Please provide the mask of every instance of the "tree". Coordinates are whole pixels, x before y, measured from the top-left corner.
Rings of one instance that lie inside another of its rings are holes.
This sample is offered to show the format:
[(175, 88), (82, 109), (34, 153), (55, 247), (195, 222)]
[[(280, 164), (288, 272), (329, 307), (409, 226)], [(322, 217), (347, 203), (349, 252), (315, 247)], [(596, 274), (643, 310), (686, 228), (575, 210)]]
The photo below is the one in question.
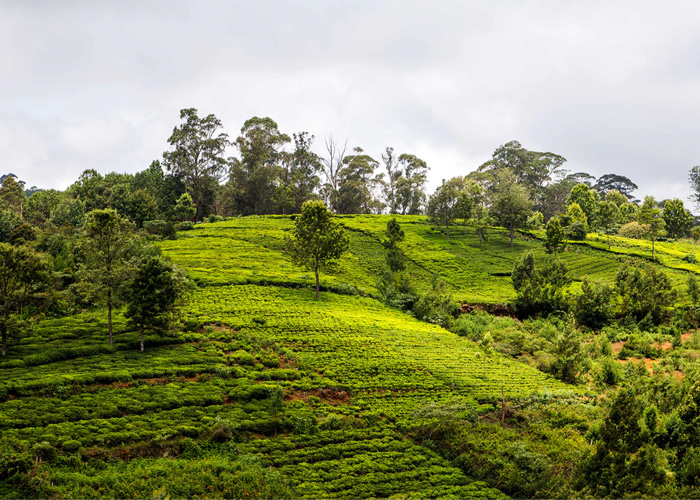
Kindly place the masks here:
[(689, 177), (690, 185), (693, 192), (690, 197), (691, 201), (692, 201), (698, 206), (700, 206), (700, 166), (695, 166), (690, 170)]
[(344, 161), (347, 150), (347, 141), (340, 147), (339, 142), (330, 135), (325, 141), (327, 156), (321, 158), (322, 168), (326, 181), (322, 188), (322, 192), (327, 203), (333, 210), (337, 212), (338, 201), (338, 193), (340, 185), (340, 173), (344, 167)]
[(594, 226), (596, 215), (596, 211), (599, 198), (598, 194), (585, 184), (578, 184), (572, 188), (567, 205), (577, 204), (584, 213), (586, 217), (586, 221), (590, 226)]
[(598, 178), (593, 187), (601, 196), (605, 197), (610, 191), (617, 191), (625, 196), (627, 200), (631, 199), (634, 197), (630, 194), (639, 187), (630, 180), (630, 179), (624, 176), (615, 174), (606, 174)]
[(558, 251), (564, 249), (565, 245), (565, 233), (558, 218), (554, 218), (549, 220), (546, 227), (544, 245), (546, 253), (553, 253), (556, 258), (556, 256)]
[(167, 142), (175, 149), (163, 153), (164, 163), (166, 170), (183, 181), (195, 204), (197, 212), (196, 216), (201, 218), (206, 215), (206, 200), (212, 196), (212, 184), (218, 184), (217, 180), (224, 171), (228, 164), (225, 155), (226, 149), (230, 144), (227, 134), (219, 132), (222, 127), (222, 122), (211, 113), (203, 118), (199, 117), (195, 108), (189, 108), (180, 110), (180, 119), (185, 120), (179, 127), (175, 128)]
[(664, 272), (647, 263), (640, 266), (635, 265), (630, 262), (626, 262), (620, 267), (616, 276), (615, 290), (618, 296), (623, 316), (629, 314), (638, 320), (642, 320), (645, 316), (650, 315), (653, 321), (657, 323), (661, 320), (667, 307), (671, 306), (676, 295), (669, 278)]
[(425, 189), (428, 167), (425, 161), (411, 154), (402, 154), (396, 159), (393, 152), (393, 148), (387, 147), (382, 159), (388, 174), (384, 186), (384, 195), (390, 213), (396, 213), (413, 215), (421, 213), (426, 198)]
[(696, 306), (700, 297), (700, 287), (697, 280), (696, 276), (691, 274), (688, 278), (687, 283), (687, 292), (694, 306)]
[(446, 237), (448, 242), (450, 239), (450, 225), (458, 215), (459, 207), (461, 180), (460, 178), (453, 178), (447, 181), (443, 180), (442, 184), (436, 190), (430, 198), (427, 207), (427, 214), (433, 223), (446, 226)]
[(310, 150), (313, 143), (314, 137), (306, 132), (302, 132), (293, 135), (295, 149), (291, 152), (285, 152), (281, 153), (282, 165), (281, 185), (278, 190), (277, 199), (277, 211), (284, 213), (299, 213), (304, 202), (314, 198), (314, 192), (320, 183), (317, 173), (321, 168), (320, 158)]
[(530, 197), (540, 211), (545, 212), (541, 205), (546, 187), (555, 177), (559, 177), (563, 174), (562, 167), (566, 161), (565, 157), (549, 152), (539, 152), (526, 150), (518, 141), (511, 141), (498, 147), (494, 152), (491, 160), (479, 167), (479, 171), (497, 173), (502, 170), (509, 170), (516, 178), (518, 183), (525, 187)]
[(613, 313), (611, 300), (613, 292), (612, 288), (606, 285), (596, 285), (590, 282), (588, 278), (584, 277), (581, 288), (581, 293), (576, 296), (574, 300), (574, 313), (579, 324), (587, 326), (594, 329), (599, 329), (606, 325), (612, 316)]
[(26, 195), (22, 186), (13, 175), (6, 175), (3, 180), (0, 189), (0, 209), (4, 208), (13, 210), (21, 216), (23, 212), (23, 208), (27, 201)]
[(11, 313), (18, 311), (36, 289), (49, 280), (48, 265), (43, 256), (26, 247), (17, 247), (4, 243), (0, 243), (0, 332), (2, 339), (2, 357), (7, 355), (7, 339)]
[[(233, 185), (237, 188), (237, 197), (236, 201), (239, 212), (245, 215), (254, 214), (268, 214), (274, 212), (278, 186), (283, 172), (282, 164), (282, 149), (291, 139), (288, 135), (280, 132), (278, 125), (274, 120), (268, 117), (262, 118), (256, 116), (246, 120), (241, 130), (241, 135), (236, 139), (235, 143), (239, 150), (241, 158), (233, 161), (230, 172)], [(304, 149), (311, 145), (304, 142), (309, 138), (303, 137), (300, 145)], [(303, 162), (308, 162), (308, 158), (299, 158)]]
[(48, 190), (42, 190), (33, 194), (27, 201), (23, 215), (26, 220), (33, 225), (38, 227), (42, 227), (50, 221), (51, 216), (61, 202), (63, 195), (58, 191), (52, 189)]
[(674, 238), (680, 238), (687, 235), (694, 220), (693, 215), (685, 208), (683, 203), (680, 199), (676, 198), (671, 200), (667, 200), (664, 205), (662, 215), (666, 229), (669, 235)]
[(609, 412), (600, 429), (600, 439), (596, 446), (595, 452), (584, 461), (582, 478), (590, 496), (597, 498), (653, 497), (655, 489), (666, 482), (667, 475), (661, 464), (662, 460), (660, 451), (648, 437), (642, 424), (644, 404), (631, 389), (625, 388), (620, 391), (614, 400)]
[(178, 296), (177, 284), (174, 269), (172, 265), (159, 256), (146, 256), (139, 264), (132, 279), (128, 285), (126, 317), (132, 320), (138, 327), (140, 334), (140, 350), (144, 352), (144, 330), (158, 325), (163, 315), (171, 311)]
[(108, 320), (109, 342), (113, 346), (112, 310), (115, 303), (115, 296), (117, 292), (124, 283), (125, 273), (125, 264), (127, 253), (133, 242), (133, 225), (119, 216), (115, 210), (111, 209), (95, 210), (87, 214), (84, 229), (85, 234), (84, 249), (86, 262), (80, 273), (84, 279), (94, 286), (96, 294), (103, 297), (108, 310)]
[(609, 250), (611, 247), (610, 236), (614, 233), (619, 215), (619, 210), (617, 205), (611, 201), (604, 201), (599, 204), (598, 211), (598, 224), (603, 231), (607, 236), (608, 246)]
[(362, 148), (357, 147), (352, 151), (356, 154), (345, 156), (343, 160), (344, 166), (339, 175), (339, 184), (337, 194), (337, 205), (335, 209), (337, 213), (345, 214), (360, 213), (372, 213), (374, 206), (373, 191), (381, 177), (372, 177), (379, 163), (368, 155), (364, 154)]
[(516, 178), (508, 169), (497, 173), (497, 182), (495, 187), (495, 191), (492, 197), (491, 212), (498, 223), (509, 229), (510, 242), (510, 246), (513, 247), (515, 229), (523, 226), (526, 222), (533, 208), (534, 204), (529, 198), (527, 190), (524, 186), (518, 183)]
[(532, 251), (527, 251), (515, 264), (511, 277), (515, 289), (517, 293), (515, 304), (516, 309), (520, 314), (529, 315), (540, 313), (549, 313), (558, 310), (564, 303), (563, 291), (565, 286), (571, 283), (566, 266), (561, 260), (548, 258), (542, 262), (538, 268)]
[(387, 251), (386, 258), (387, 265), (392, 273), (403, 271), (406, 267), (406, 257), (403, 251), (398, 247), (398, 243), (402, 242), (405, 237), (404, 233), (396, 219), (392, 217), (387, 224), (386, 235), (386, 239), (382, 243)]
[(658, 232), (664, 228), (665, 222), (661, 215), (661, 210), (652, 196), (646, 196), (643, 203), (638, 212), (637, 219), (642, 224), (647, 224), (649, 227), (649, 233), (652, 243), (652, 261), (655, 257), (655, 242)]
[(174, 210), (176, 217), (181, 221), (185, 220), (189, 220), (194, 218), (196, 214), (196, 208), (193, 202), (192, 198), (189, 193), (183, 193), (177, 201)]
[(484, 359), (483, 362), (483, 371), (482, 378), (485, 379), (486, 377), (486, 372), (487, 362), (494, 356), (495, 352), (494, 345), (494, 341), (492, 336), (490, 332), (486, 332), (479, 343), (479, 346)]
[(307, 201), (302, 206), (301, 214), (297, 216), (291, 237), (285, 237), (286, 249), (295, 264), (302, 266), (315, 273), (316, 283), (316, 299), (320, 297), (319, 271), (331, 267), (349, 247), (349, 238), (341, 226), (330, 219), (332, 215), (322, 201)]

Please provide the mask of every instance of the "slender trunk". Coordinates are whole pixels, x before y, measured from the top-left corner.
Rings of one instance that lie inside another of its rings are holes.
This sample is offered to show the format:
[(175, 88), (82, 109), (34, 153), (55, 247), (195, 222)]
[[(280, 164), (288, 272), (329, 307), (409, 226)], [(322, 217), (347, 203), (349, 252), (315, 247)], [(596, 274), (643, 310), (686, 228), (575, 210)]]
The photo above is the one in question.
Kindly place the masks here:
[(511, 222), (510, 227), (510, 247), (512, 248), (514, 244), (514, 224), (515, 223)]
[(176, 332), (176, 327), (175, 320), (176, 316), (175, 309), (173, 306), (172, 313), (172, 335), (175, 336)]
[(607, 236), (608, 242), (608, 247), (610, 251), (611, 246), (610, 237), (609, 233)]
[(143, 325), (141, 325), (140, 330), (140, 348), (141, 352), (144, 352), (144, 330)]
[(652, 234), (652, 260), (656, 259), (655, 258), (655, 236), (656, 235)]
[(483, 233), (483, 229), (480, 225), (478, 226), (477, 227), (477, 231), (479, 238), (479, 244), (480, 248), (482, 245)]
[(315, 270), (316, 286), (316, 299), (319, 299), (320, 295), (319, 273), (318, 266), (318, 262), (316, 262)]
[(5, 321), (0, 328), (2, 336), (2, 357), (6, 356), (7, 348), (6, 344), (7, 340), (7, 321)]
[(107, 293), (108, 318), (109, 341), (110, 346), (113, 346), (113, 339), (112, 316), (112, 292), (110, 289)]
[(505, 406), (504, 389), (502, 385), (502, 390), (501, 413), (501, 425), (503, 428), (504, 424), (505, 410)]
[(447, 221), (446, 222), (446, 230), (447, 240), (449, 243), (450, 239), (449, 221), (449, 220)]

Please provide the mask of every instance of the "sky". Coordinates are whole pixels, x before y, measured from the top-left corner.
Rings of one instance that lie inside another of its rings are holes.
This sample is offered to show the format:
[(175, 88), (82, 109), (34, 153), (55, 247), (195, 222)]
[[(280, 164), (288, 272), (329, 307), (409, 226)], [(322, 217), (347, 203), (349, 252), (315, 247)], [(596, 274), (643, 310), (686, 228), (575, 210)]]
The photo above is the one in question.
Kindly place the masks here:
[(316, 136), (315, 151), (324, 154), (324, 139), (332, 136), (379, 159), (386, 146), (422, 157), (430, 166), (430, 192), (445, 178), (467, 174), (489, 159), (495, 147), (516, 139), (527, 149), (554, 152), (567, 158), (566, 169), (598, 176), (610, 173), (625, 175), (638, 185), (637, 198), (650, 193), (660, 199), (678, 197), (689, 203), (688, 172), (700, 159), (700, 1), (469, 1), (353, 0), (159, 1), (137, 0), (90, 1), (0, 0), (0, 173), (12, 171), (32, 187), (65, 189), (86, 169), (132, 173), (145, 169), (168, 149), (167, 139), (179, 121), (179, 109), (195, 107), (201, 116), (215, 113), (232, 139), (238, 136), (244, 121), (253, 116), (271, 116), (285, 133), (306, 131)]

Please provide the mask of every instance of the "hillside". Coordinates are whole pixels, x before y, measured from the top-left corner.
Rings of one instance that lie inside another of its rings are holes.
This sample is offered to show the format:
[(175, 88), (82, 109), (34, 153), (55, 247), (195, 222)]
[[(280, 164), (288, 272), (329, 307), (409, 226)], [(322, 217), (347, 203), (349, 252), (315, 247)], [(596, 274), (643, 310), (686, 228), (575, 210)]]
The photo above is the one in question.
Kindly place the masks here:
[[(502, 493), (473, 479), (428, 448), (406, 439), (417, 423), (435, 420), (428, 408), (456, 407), (464, 412), (488, 416), (503, 393), (510, 400), (536, 394), (570, 394), (578, 390), (500, 354), (486, 361), (471, 341), (387, 307), (372, 298), (349, 294), (356, 288), (370, 295), (375, 294), (374, 279), (382, 259), (377, 235), (382, 218), (360, 217), (343, 220), (352, 231), (352, 252), (325, 284), (337, 293), (324, 293), (318, 302), (306, 288), (310, 277), (287, 262), (281, 250), (283, 230), (291, 224), (288, 218), (251, 218), (204, 225), (174, 241), (161, 243), (165, 253), (188, 270), (199, 284), (183, 314), (185, 332), (146, 335), (147, 352), (138, 352), (138, 335), (117, 315), (115, 347), (107, 346), (105, 314), (99, 311), (40, 323), (33, 335), (24, 339), (1, 364), (0, 411), (4, 458), (11, 454), (15, 469), (30, 472), (4, 484), (3, 495), (89, 497), (150, 496), (162, 491), (171, 496), (191, 496), (207, 487), (211, 496), (380, 497), (397, 494), (426, 497), (497, 497)], [(470, 271), (462, 266), (468, 246), (463, 242), (448, 248), (416, 217), (408, 242), (414, 275), (427, 287), (432, 269), (443, 268), (456, 294), (472, 288), (459, 283)], [(497, 248), (491, 248), (492, 269), (507, 269), (507, 257), (497, 261)], [(508, 283), (501, 277), (493, 277), (492, 297)], [(433, 255), (420, 257), (420, 246), (429, 244)], [(176, 478), (194, 474), (201, 478), (199, 483)]]

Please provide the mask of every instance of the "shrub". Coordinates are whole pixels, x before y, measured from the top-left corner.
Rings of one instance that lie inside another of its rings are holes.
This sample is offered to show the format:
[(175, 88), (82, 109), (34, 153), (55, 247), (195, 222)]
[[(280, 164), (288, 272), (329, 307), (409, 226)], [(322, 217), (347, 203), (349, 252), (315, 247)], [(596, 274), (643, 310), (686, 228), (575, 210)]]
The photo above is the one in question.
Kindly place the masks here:
[(574, 222), (565, 228), (565, 233), (568, 239), (573, 240), (580, 241), (585, 240), (587, 233), (586, 225), (582, 222)]
[(176, 224), (175, 227), (177, 231), (188, 231), (193, 229), (194, 227), (194, 223), (190, 221), (184, 221)]
[(224, 217), (214, 214), (210, 214), (208, 218), (208, 222), (213, 223), (219, 222), (224, 220)]
[(641, 239), (645, 238), (649, 231), (649, 226), (646, 224), (641, 224), (635, 221), (633, 221), (623, 225), (618, 231), (618, 235), (629, 238)]
[(171, 222), (163, 220), (151, 220), (149, 221), (144, 221), (143, 227), (149, 234), (156, 235), (169, 239), (174, 239), (176, 234), (174, 224)]

